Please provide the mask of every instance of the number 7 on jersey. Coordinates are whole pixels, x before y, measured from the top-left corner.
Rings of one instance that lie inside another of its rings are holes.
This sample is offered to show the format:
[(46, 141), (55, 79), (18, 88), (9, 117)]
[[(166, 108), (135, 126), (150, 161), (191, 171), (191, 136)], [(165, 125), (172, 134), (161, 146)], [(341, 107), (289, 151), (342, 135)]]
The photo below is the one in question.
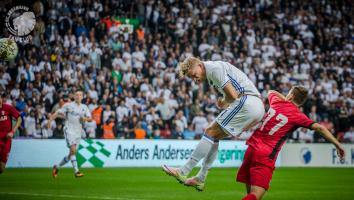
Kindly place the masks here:
[[(288, 118), (285, 116), (281, 114), (279, 114), (276, 116), (276, 120), (280, 122), (278, 123), (269, 131), (269, 135), (272, 135), (278, 130), (282, 127), (288, 122)], [(267, 114), (267, 116), (264, 121), (260, 129), (262, 131), (270, 119), (276, 115), (276, 111), (272, 108), (269, 108), (269, 110)]]

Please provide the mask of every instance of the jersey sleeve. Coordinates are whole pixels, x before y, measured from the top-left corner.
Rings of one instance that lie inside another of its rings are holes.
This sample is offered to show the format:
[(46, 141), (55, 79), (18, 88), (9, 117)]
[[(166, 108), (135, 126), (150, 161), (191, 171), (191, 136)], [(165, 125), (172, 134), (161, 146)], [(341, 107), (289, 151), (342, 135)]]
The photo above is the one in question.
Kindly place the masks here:
[(311, 119), (309, 118), (304, 114), (302, 113), (298, 113), (300, 114), (296, 115), (296, 124), (301, 127), (308, 128), (310, 128), (312, 124), (316, 123)]
[(69, 108), (69, 104), (67, 103), (63, 105), (62, 108), (58, 109), (57, 112), (58, 113), (64, 114), (64, 115), (68, 112)]
[(216, 86), (223, 89), (228, 81), (230, 80), (228, 76), (227, 75), (226, 70), (224, 68), (220, 68), (217, 70), (212, 71), (211, 76), (215, 85)]

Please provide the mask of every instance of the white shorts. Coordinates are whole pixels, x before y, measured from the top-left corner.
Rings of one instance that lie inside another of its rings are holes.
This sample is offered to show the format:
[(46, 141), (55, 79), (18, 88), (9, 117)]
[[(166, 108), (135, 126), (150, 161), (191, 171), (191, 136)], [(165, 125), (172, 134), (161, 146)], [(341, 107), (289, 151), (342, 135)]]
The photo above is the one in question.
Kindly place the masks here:
[(239, 99), (235, 100), (228, 108), (223, 111), (217, 116), (216, 121), (223, 129), (227, 134), (234, 136), (239, 136), (242, 132), (247, 130), (260, 122), (263, 118), (265, 111), (264, 105), (261, 99), (255, 96), (249, 95), (244, 95)]
[(67, 129), (69, 128), (64, 127), (64, 133), (67, 145), (69, 147), (75, 144), (75, 145), (79, 145), (81, 140), (81, 136), (83, 131), (77, 130)]

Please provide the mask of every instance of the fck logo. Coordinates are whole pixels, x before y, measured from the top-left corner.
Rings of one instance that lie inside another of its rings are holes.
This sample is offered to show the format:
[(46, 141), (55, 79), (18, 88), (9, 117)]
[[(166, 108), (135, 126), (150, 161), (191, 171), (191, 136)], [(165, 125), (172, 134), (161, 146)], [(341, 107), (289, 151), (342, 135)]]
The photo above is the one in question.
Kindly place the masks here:
[(1, 116), (0, 119), (0, 121), (6, 121), (7, 120), (7, 116)]

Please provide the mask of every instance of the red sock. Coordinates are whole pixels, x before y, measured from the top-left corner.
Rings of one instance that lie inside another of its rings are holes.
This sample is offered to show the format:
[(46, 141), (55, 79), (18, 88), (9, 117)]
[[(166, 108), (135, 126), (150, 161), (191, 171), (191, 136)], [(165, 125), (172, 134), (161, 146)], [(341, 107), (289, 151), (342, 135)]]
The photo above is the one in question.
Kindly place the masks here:
[(257, 200), (257, 197), (253, 194), (248, 194), (248, 195), (242, 198), (241, 200)]

